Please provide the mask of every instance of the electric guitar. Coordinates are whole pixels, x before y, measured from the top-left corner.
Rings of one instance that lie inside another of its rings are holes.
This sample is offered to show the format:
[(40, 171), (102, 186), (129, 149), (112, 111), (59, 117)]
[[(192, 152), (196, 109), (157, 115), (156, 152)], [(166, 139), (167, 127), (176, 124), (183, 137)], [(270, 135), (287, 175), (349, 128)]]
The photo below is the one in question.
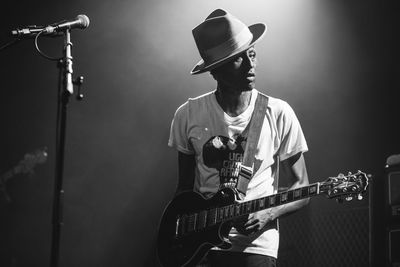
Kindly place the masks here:
[(192, 266), (199, 262), (212, 247), (219, 247), (228, 250), (231, 246), (228, 239), (228, 235), (231, 229), (233, 220), (245, 215), (302, 199), (323, 194), (332, 199), (351, 201), (356, 196), (360, 201), (368, 185), (368, 176), (359, 170), (357, 173), (345, 175), (341, 174), (335, 177), (331, 177), (324, 181), (311, 184), (307, 186), (256, 199), (238, 203), (234, 189), (225, 188), (216, 193), (212, 198), (206, 199), (196, 192), (185, 192), (178, 195), (167, 205), (160, 222), (157, 244), (157, 252), (160, 263), (165, 267)]
[(10, 179), (16, 175), (21, 173), (24, 174), (28, 173), (33, 175), (33, 170), (36, 165), (46, 162), (48, 154), (47, 155), (46, 147), (37, 150), (31, 153), (26, 153), (23, 159), (20, 160), (16, 166), (4, 173), (0, 177), (0, 189), (4, 194), (5, 199), (10, 203), (11, 199), (8, 194), (6, 190), (6, 182)]

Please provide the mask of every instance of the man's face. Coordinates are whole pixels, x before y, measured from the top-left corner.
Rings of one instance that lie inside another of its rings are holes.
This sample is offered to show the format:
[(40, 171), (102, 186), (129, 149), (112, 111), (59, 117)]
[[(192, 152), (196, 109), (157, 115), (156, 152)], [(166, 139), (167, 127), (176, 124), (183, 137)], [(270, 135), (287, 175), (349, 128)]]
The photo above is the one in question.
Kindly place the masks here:
[(256, 55), (256, 51), (254, 47), (252, 47), (247, 50), (236, 56), (232, 59), (226, 63), (216, 69), (214, 73), (220, 87), (231, 89), (237, 91), (241, 91), (252, 90), (255, 86), (256, 62), (257, 64)]

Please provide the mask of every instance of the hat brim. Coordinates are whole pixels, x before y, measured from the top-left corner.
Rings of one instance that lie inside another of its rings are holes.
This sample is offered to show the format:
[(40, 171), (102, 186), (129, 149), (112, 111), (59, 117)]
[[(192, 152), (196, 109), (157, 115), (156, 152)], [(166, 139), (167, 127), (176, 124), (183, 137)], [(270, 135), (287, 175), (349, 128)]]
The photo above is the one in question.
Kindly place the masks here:
[(231, 59), (235, 56), (241, 53), (251, 47), (255, 45), (258, 41), (262, 39), (267, 30), (267, 26), (265, 24), (261, 23), (257, 23), (248, 27), (253, 36), (253, 37), (252, 41), (241, 49), (217, 61), (207, 64), (202, 60), (199, 61), (194, 67), (190, 73), (191, 75), (203, 73), (207, 71), (209, 71), (223, 64)]

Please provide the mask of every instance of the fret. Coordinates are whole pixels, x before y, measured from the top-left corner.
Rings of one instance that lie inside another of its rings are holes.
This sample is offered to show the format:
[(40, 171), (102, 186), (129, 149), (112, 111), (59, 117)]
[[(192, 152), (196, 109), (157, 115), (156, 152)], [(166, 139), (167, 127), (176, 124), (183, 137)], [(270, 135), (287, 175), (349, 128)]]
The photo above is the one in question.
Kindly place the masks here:
[(257, 201), (254, 200), (250, 201), (251, 205), (250, 203), (251, 207), (251, 212), (255, 212), (256, 210), (256, 202)]
[(276, 194), (275, 202), (275, 206), (279, 206), (281, 203), (280, 199), (281, 201), (281, 194), (279, 193), (280, 194)]
[(228, 211), (227, 207), (223, 207), (223, 212), (224, 216), (223, 214), (223, 220), (225, 220), (228, 216)]
[(244, 207), (243, 203), (238, 204), (239, 206), (239, 215), (243, 215), (244, 213)]
[(228, 213), (229, 211), (227, 207), (223, 207), (223, 215), (224, 213), (223, 217), (224, 221), (228, 216)]
[(288, 198), (288, 202), (290, 202), (294, 200), (294, 192), (295, 191), (291, 190), (286, 193), (288, 193), (287, 200)]
[(302, 198), (310, 196), (309, 195), (309, 191), (308, 187), (299, 188), (301, 189), (301, 196)]
[(268, 197), (265, 197), (263, 198), (264, 208), (269, 208), (270, 206), (269, 202)]
[(222, 208), (218, 208), (217, 211), (217, 222), (222, 222), (223, 220), (223, 210)]
[(260, 200), (258, 199), (256, 199), (254, 200), (255, 204), (255, 211), (259, 211), (260, 209)]
[(262, 198), (258, 200), (258, 210), (260, 210), (264, 209), (264, 206), (265, 202), (263, 201), (266, 201)]
[(216, 219), (213, 220), (215, 221), (208, 221), (208, 225), (215, 224), (218, 222), (222, 222), (240, 214), (240, 204), (236, 204), (234, 205), (230, 205), (222, 207), (216, 209)]
[(239, 216), (241, 214), (240, 211), (241, 206), (238, 204), (236, 205), (235, 206), (235, 216)]
[(293, 195), (293, 199), (295, 200), (301, 198), (301, 189), (296, 189), (292, 192), (294, 192)]
[(234, 205), (230, 205), (229, 208), (229, 214), (230, 218), (233, 218), (234, 217), (235, 207)]
[(310, 185), (309, 188), (309, 195), (316, 195), (317, 193), (317, 184), (312, 184), (314, 185)]
[(286, 192), (282, 192), (280, 196), (280, 203), (285, 203), (287, 201), (288, 197), (288, 193)]
[(241, 203), (241, 215), (242, 215), (246, 214), (247, 210), (247, 206), (246, 202), (242, 202), (244, 203)]
[(247, 202), (244, 203), (245, 207), (246, 213), (251, 213), (251, 203)]
[(275, 204), (276, 200), (275, 202), (276, 196), (274, 195), (270, 196), (268, 198), (269, 203), (269, 207), (271, 207), (275, 206)]
[(207, 226), (215, 225), (217, 220), (217, 210), (218, 209), (214, 208), (210, 210), (208, 210), (207, 221)]
[(201, 211), (198, 215), (198, 223), (196, 225), (196, 230), (198, 230), (202, 229), (206, 227), (207, 217), (207, 211)]

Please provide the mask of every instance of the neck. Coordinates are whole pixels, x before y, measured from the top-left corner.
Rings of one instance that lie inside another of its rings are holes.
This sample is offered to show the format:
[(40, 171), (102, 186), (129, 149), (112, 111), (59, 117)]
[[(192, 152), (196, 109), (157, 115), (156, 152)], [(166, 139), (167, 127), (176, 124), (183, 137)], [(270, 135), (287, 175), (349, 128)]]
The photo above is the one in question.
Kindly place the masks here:
[(216, 92), (216, 98), (218, 103), (224, 111), (226, 113), (231, 117), (235, 117), (243, 113), (247, 108), (250, 104), (251, 97), (252, 93), (252, 90), (240, 91), (234, 91), (222, 90), (219, 86)]

